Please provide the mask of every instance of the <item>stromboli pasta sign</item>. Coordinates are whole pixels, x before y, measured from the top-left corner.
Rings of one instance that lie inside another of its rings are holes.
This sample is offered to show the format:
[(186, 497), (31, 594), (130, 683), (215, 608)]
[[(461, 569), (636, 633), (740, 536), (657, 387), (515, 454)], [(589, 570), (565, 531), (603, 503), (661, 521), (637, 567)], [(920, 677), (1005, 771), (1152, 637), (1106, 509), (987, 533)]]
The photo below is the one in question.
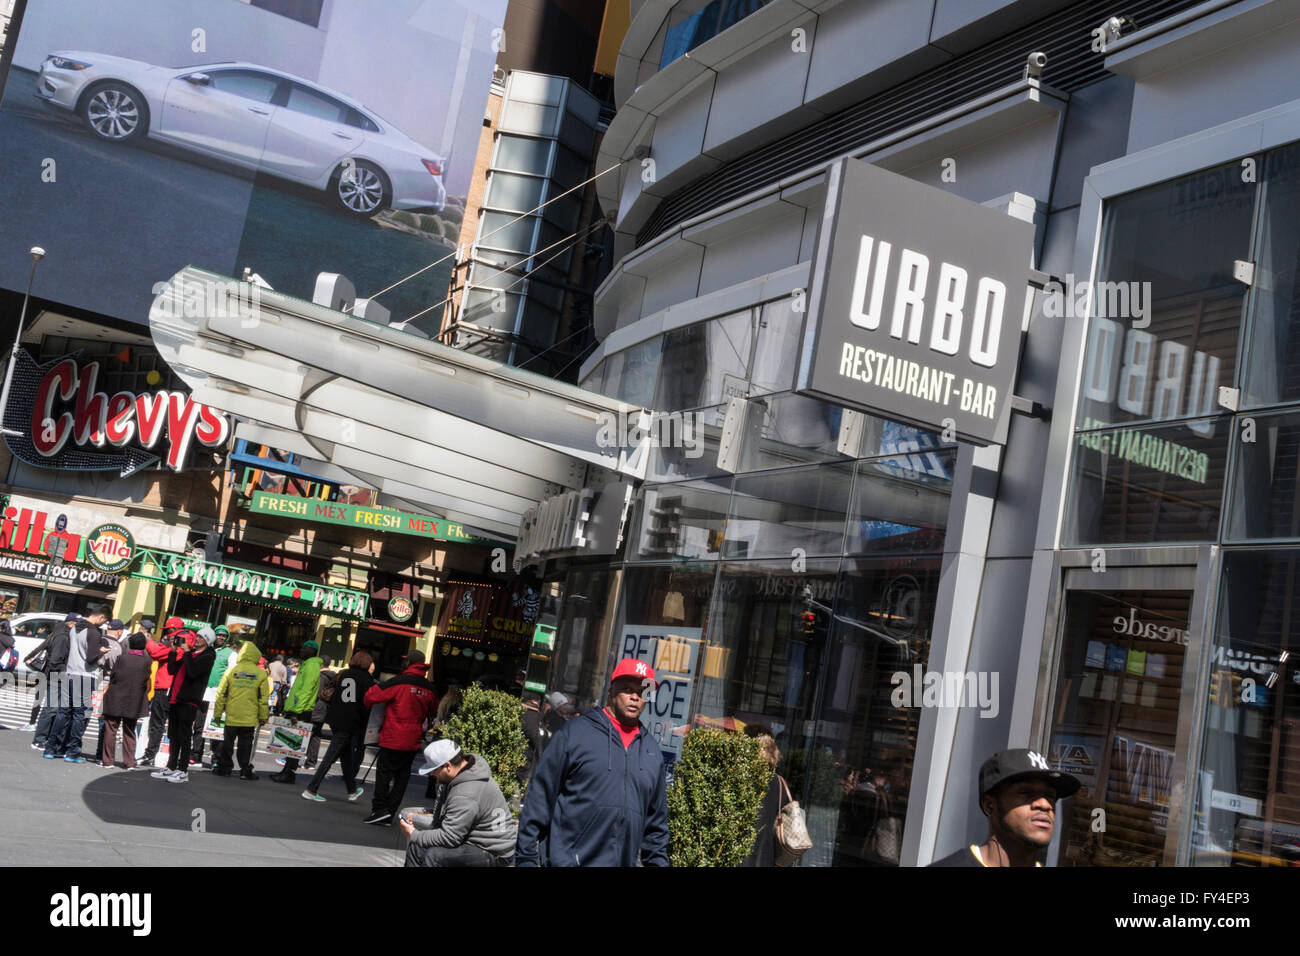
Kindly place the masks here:
[(1032, 224), (851, 158), (831, 167), (826, 208), (818, 235), (797, 391), (894, 420), (942, 432), (951, 425), (958, 439), (978, 444), (1005, 444), (1025, 310), (1034, 232)]

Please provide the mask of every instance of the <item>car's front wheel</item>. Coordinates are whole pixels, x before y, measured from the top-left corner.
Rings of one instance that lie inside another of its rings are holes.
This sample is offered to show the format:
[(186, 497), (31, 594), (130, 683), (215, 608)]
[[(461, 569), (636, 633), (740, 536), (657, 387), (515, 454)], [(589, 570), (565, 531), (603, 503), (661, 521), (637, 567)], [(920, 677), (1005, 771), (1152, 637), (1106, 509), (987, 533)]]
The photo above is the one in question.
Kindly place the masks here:
[(100, 138), (114, 142), (130, 142), (142, 136), (148, 129), (148, 109), (141, 94), (131, 87), (121, 83), (111, 81), (99, 85), (92, 89), (82, 102), (81, 115), (93, 133)]
[(361, 217), (369, 217), (384, 208), (388, 189), (388, 185), (383, 173), (374, 165), (365, 161), (348, 161), (341, 166), (333, 180), (334, 197), (342, 210), (350, 215)]

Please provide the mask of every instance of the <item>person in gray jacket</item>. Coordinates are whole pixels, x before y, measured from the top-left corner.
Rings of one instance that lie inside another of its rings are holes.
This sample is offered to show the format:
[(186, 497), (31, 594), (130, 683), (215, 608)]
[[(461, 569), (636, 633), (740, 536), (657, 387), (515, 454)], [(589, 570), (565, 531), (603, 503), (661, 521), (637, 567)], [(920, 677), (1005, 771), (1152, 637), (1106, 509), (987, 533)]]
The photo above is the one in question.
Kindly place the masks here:
[(444, 739), (431, 743), (424, 751), (425, 763), (418, 772), (423, 775), (432, 774), (437, 786), (433, 808), (406, 808), (399, 813), (399, 825), (409, 839), (405, 863), (409, 867), (491, 867), (512, 865), (516, 839), (516, 826), (500, 788), (492, 777), (487, 762), (481, 755), (463, 753), (452, 741)]

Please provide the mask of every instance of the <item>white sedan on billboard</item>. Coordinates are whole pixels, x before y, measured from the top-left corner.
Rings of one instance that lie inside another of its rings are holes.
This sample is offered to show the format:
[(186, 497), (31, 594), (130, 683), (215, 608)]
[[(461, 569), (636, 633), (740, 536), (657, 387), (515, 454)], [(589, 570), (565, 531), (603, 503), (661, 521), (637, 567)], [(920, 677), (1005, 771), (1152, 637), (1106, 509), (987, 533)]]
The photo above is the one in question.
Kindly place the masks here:
[(46, 56), (36, 80), (37, 97), (78, 114), (96, 137), (115, 143), (133, 142), (145, 136), (325, 191), (347, 214), (369, 216), (384, 208), (439, 211), (445, 203), (444, 161), (357, 102), (295, 75), (238, 60), (177, 69), (152, 65), (138, 60), (83, 51), (59, 51)]

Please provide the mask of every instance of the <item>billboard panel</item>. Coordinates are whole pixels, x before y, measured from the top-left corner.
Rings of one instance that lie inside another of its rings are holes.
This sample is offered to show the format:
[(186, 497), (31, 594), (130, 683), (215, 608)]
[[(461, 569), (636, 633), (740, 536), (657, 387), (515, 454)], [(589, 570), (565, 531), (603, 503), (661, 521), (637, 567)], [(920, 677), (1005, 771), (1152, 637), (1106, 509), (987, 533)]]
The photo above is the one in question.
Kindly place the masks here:
[[(8, 220), (0, 244), (0, 285), (21, 291), (27, 280), (29, 246), (46, 248), (33, 292), (44, 297), (146, 324), (156, 286), (189, 263), (237, 277), (248, 267), (280, 291), (310, 300), (317, 272), (346, 274), (365, 297), (445, 256), (456, 246), (507, 0), (384, 0), (29, 0), (23, 13), (0, 109), (0, 139), (8, 172), (0, 181), (0, 204)], [(398, 322), (446, 297), (450, 260), (380, 297)], [(434, 309), (418, 324), (436, 330), (442, 309)]]

